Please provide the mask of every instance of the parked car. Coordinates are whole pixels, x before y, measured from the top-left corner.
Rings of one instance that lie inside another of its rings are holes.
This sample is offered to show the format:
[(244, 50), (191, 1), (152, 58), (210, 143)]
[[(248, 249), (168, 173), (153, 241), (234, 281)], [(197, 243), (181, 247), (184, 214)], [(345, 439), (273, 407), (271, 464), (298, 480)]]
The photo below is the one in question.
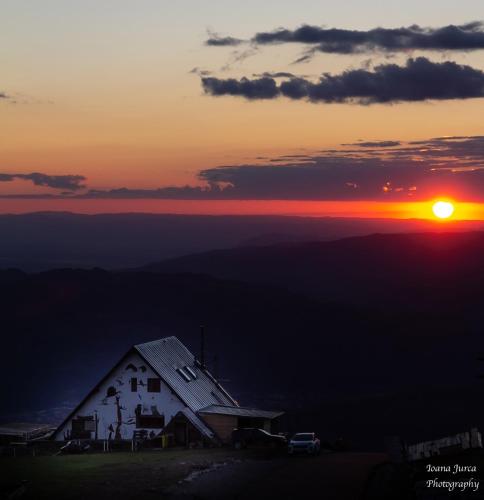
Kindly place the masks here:
[(281, 446), (286, 446), (287, 442), (285, 436), (272, 434), (262, 429), (256, 428), (241, 428), (239, 429), (235, 429), (232, 433), (232, 444), (237, 449), (245, 448), (249, 446), (258, 445), (262, 445), (274, 447)]
[(311, 454), (315, 455), (320, 453), (320, 440), (316, 437), (315, 433), (296, 433), (290, 440), (288, 446), (288, 454), (303, 453)]

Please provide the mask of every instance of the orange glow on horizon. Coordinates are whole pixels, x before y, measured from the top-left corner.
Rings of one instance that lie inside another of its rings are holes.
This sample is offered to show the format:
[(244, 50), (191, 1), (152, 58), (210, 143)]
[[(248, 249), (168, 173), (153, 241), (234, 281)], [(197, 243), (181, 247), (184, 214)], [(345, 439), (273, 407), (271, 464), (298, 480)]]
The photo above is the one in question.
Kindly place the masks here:
[[(152, 213), (210, 215), (274, 215), (318, 217), (383, 218), (436, 220), (432, 210), (435, 200), (419, 202), (336, 201), (260, 200), (169, 200), (147, 199), (122, 199), (118, 200), (96, 199), (75, 200), (63, 199), (52, 200), (46, 199), (0, 199), (0, 214), (13, 213), (26, 213), (40, 211), (67, 211), (86, 214), (107, 213)], [(452, 221), (467, 220), (484, 220), (484, 203), (461, 202), (452, 217)]]

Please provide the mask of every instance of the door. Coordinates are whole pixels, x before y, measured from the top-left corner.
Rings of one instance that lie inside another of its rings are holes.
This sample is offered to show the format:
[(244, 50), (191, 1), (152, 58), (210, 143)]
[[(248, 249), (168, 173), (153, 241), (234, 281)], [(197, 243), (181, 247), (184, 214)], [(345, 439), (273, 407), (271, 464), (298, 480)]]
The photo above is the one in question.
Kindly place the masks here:
[(187, 428), (186, 423), (182, 422), (176, 422), (175, 425), (175, 444), (181, 446), (186, 446), (187, 442)]

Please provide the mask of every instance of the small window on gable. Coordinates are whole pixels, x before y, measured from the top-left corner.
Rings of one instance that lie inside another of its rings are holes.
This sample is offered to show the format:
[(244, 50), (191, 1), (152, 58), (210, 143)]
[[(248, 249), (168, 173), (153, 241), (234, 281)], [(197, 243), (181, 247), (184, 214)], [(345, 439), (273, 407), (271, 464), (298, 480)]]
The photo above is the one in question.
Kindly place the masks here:
[(190, 382), (192, 380), (191, 378), (185, 370), (181, 368), (177, 368), (176, 370), (186, 382)]
[(161, 390), (161, 383), (160, 379), (156, 378), (148, 378), (147, 385), (147, 391), (150, 392), (160, 392)]
[(197, 377), (196, 373), (195, 372), (191, 367), (187, 366), (185, 366), (185, 370), (194, 378), (192, 379), (196, 379)]
[(131, 392), (137, 392), (137, 379), (138, 378), (135, 377), (131, 378)]

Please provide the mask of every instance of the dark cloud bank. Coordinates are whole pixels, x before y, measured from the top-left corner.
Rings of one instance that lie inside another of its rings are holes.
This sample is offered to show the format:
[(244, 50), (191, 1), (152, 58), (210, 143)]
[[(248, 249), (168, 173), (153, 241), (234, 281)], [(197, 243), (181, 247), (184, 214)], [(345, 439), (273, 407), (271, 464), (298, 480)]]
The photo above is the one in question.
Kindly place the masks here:
[[(253, 44), (260, 45), (294, 43), (306, 44), (321, 52), (347, 54), (380, 51), (393, 52), (413, 50), (464, 51), (484, 49), (484, 25), (479, 20), (462, 25), (452, 25), (436, 28), (427, 28), (416, 25), (397, 28), (376, 28), (366, 31), (331, 28), (325, 28), (317, 26), (305, 25), (293, 30), (282, 28), (274, 31), (258, 33), (249, 41)], [(211, 36), (205, 44), (215, 46), (231, 46), (242, 43), (242, 40), (226, 37)]]
[(359, 69), (348, 70), (338, 75), (324, 74), (317, 83), (307, 79), (294, 77), (279, 83), (272, 77), (232, 79), (221, 79), (214, 77), (203, 77), (201, 81), (205, 92), (213, 96), (239, 96), (250, 100), (263, 99), (274, 99), (282, 96), (295, 100), (305, 100), (316, 103), (344, 103), (350, 102), (362, 104), (424, 101), (429, 100), (460, 99), (484, 97), (484, 71), (450, 61), (439, 63), (433, 62), (423, 57), (408, 60), (405, 66), (393, 64), (384, 64), (377, 66), (373, 70)]
[(0, 182), (10, 182), (16, 179), (31, 181), (35, 186), (44, 186), (69, 191), (76, 191), (86, 187), (81, 183), (87, 179), (81, 175), (48, 175), (43, 173), (35, 172), (28, 174), (16, 174), (0, 173)]
[[(263, 163), (221, 166), (200, 171), (198, 176), (205, 186), (164, 187), (144, 190), (125, 188), (106, 190), (89, 190), (68, 195), (29, 195), (25, 197), (85, 199), (163, 199), (222, 200), (239, 199), (258, 200), (282, 199), (291, 200), (377, 200), (381, 201), (426, 200), (432, 197), (446, 195), (470, 201), (484, 202), (484, 136), (465, 137), (441, 137), (422, 141), (406, 142), (392, 140), (384, 141), (362, 141), (335, 149), (326, 149), (310, 155), (299, 154), (263, 159)], [(49, 181), (52, 188), (77, 190), (83, 176), (57, 176), (63, 181)], [(10, 174), (0, 174), (0, 180), (12, 180), (7, 178)]]

